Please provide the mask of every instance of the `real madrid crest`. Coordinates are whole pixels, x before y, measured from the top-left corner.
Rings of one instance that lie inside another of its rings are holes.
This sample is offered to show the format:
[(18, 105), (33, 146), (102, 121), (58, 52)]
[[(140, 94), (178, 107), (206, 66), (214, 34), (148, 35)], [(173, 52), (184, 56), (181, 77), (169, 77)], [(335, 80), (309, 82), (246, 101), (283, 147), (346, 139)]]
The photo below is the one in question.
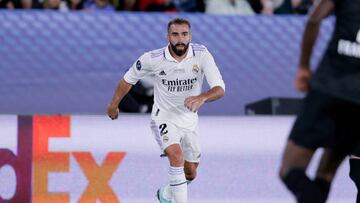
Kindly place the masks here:
[(200, 70), (199, 66), (195, 64), (196, 65), (193, 65), (192, 71), (194, 74), (198, 74), (199, 70)]
[(169, 137), (165, 136), (163, 138), (163, 142), (165, 143), (169, 141)]

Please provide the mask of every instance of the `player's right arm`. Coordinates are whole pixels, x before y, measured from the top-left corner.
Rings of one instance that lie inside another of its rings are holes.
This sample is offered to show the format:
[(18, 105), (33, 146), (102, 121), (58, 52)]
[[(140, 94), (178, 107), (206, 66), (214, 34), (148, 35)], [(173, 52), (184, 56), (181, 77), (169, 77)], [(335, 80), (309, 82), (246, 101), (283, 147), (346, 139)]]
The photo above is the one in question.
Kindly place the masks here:
[(310, 60), (312, 53), (313, 48), (317, 38), (322, 20), (331, 14), (335, 6), (333, 0), (320, 0), (313, 8), (310, 13), (308, 17), (303, 35), (301, 50), (299, 67), (296, 75), (295, 82), (296, 89), (302, 92), (306, 92), (308, 89), (308, 84), (311, 77)]
[(129, 92), (132, 87), (132, 85), (135, 85), (138, 81), (139, 80), (145, 77), (149, 74), (151, 73), (150, 57), (149, 53), (145, 53), (145, 54), (141, 56), (125, 74), (123, 78), (119, 83), (112, 98), (112, 99), (107, 108), (107, 113), (110, 118), (114, 120), (118, 118), (119, 112), (118, 106), (125, 95)]
[(107, 111), (108, 116), (113, 120), (118, 118), (119, 112), (119, 107), (118, 109), (119, 104), (123, 98), (130, 90), (132, 86), (132, 85), (128, 83), (123, 79), (119, 82), (119, 83), (117, 87), (110, 103), (108, 106)]

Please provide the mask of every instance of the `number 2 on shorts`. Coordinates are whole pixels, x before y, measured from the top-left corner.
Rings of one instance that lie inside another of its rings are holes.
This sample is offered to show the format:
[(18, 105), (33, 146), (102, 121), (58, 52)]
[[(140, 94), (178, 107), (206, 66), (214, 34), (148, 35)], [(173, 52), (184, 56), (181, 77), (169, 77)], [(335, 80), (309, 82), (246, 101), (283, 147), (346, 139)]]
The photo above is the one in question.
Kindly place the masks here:
[(168, 130), (166, 130), (167, 125), (168, 124), (164, 123), (160, 125), (159, 124), (160, 134), (162, 136), (168, 133)]

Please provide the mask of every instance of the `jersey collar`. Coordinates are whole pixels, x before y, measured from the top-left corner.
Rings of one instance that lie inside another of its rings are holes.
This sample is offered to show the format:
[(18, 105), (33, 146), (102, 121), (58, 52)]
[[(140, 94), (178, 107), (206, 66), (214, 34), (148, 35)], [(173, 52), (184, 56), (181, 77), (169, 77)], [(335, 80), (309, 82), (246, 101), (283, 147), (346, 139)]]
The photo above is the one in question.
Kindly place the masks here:
[[(168, 44), (165, 48), (165, 54), (164, 54), (166, 59), (170, 61), (179, 62), (177, 61), (176, 61), (174, 57), (171, 56), (169, 49), (170, 48), (169, 45), (171, 44)], [(190, 43), (186, 54), (187, 54), (185, 58), (183, 59), (186, 59), (194, 56), (195, 55), (194, 52), (192, 45), (192, 43)]]

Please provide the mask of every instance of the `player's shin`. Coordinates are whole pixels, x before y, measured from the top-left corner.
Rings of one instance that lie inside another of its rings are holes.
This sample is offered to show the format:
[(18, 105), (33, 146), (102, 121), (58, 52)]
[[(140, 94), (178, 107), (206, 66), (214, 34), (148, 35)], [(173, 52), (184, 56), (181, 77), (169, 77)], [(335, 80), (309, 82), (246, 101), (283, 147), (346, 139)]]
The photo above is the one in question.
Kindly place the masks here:
[(284, 177), (280, 177), (282, 178), (282, 180), (288, 189), (298, 198), (301, 194), (304, 189), (311, 183), (311, 181), (306, 175), (304, 170), (302, 169), (291, 169)]
[(171, 192), (176, 203), (187, 203), (187, 181), (185, 177), (184, 168), (182, 167), (171, 167), (170, 165), (169, 172), (169, 176), (170, 186)]

